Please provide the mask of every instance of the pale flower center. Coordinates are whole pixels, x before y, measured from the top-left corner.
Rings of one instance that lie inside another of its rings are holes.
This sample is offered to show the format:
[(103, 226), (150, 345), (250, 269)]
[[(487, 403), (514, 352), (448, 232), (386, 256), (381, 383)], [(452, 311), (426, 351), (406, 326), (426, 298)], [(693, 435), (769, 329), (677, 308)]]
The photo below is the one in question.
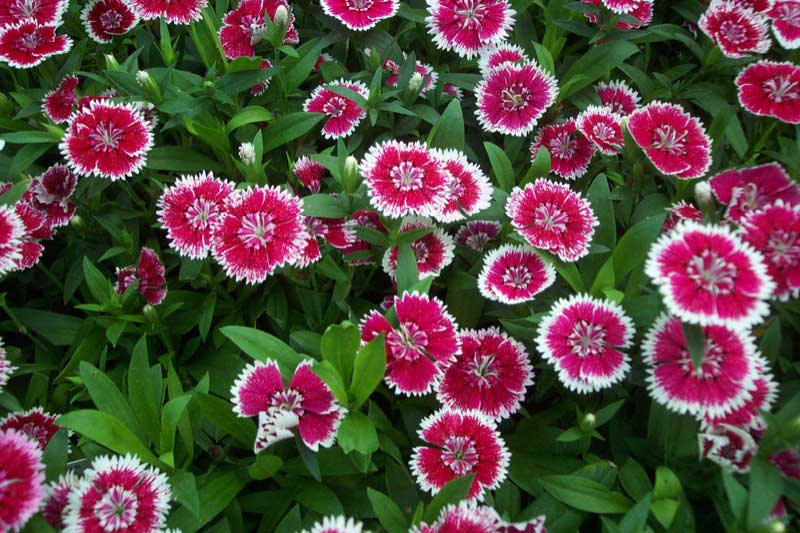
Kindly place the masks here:
[(483, 389), (492, 387), (498, 382), (499, 376), (499, 372), (495, 363), (496, 358), (494, 354), (475, 354), (467, 364), (467, 383), (472, 386)]
[(31, 33), (20, 37), (17, 43), (19, 47), (25, 50), (33, 50), (37, 48), (40, 44), (40, 40), (37, 30)]
[(604, 349), (606, 345), (606, 333), (605, 329), (602, 325), (596, 324), (583, 320), (577, 320), (573, 326), (571, 331), (567, 338), (568, 343), (571, 345), (573, 353), (579, 357), (585, 357), (591, 355), (599, 355)]
[(768, 240), (767, 245), (770, 260), (775, 264), (779, 266), (786, 267), (797, 264), (800, 260), (800, 241), (796, 232), (784, 230), (777, 230), (772, 232)]
[(782, 3), (777, 8), (779, 13), (776, 19), (785, 22), (785, 23), (795, 27), (800, 27), (800, 5), (795, 3)]
[(293, 389), (289, 389), (277, 392), (276, 391), (271, 400), (271, 406), (279, 409), (284, 412), (292, 414), (299, 419), (304, 413), (304, 409), (302, 408), (303, 398), (302, 394)]
[(88, 135), (94, 145), (94, 149), (105, 152), (117, 150), (124, 134), (124, 130), (108, 120), (107, 122), (99, 122), (93, 132)]
[(602, 122), (598, 122), (593, 126), (592, 131), (593, 136), (602, 141), (607, 142), (614, 141), (616, 137), (616, 132), (612, 125)]
[(428, 261), (430, 254), (429, 248), (425, 242), (419, 241), (415, 241), (410, 245), (414, 253), (414, 255), (418, 264), (424, 264)]
[(240, 229), (238, 231), (238, 235), (245, 246), (251, 249), (259, 249), (266, 246), (273, 237), (276, 227), (273, 221), (272, 215), (258, 212), (260, 213), (251, 213), (244, 216), (242, 220)]
[(763, 89), (766, 96), (776, 103), (782, 103), (785, 101), (791, 101), (800, 99), (800, 93), (797, 82), (791, 81), (788, 76), (776, 76), (763, 82)]
[(136, 494), (119, 486), (112, 486), (94, 506), (94, 514), (99, 521), (102, 528), (106, 531), (114, 531), (123, 530), (131, 526), (135, 522), (138, 505), (138, 500)]
[(345, 0), (346, 5), (350, 10), (359, 11), (367, 11), (371, 9), (373, 5), (373, 0)]
[(511, 84), (511, 87), (503, 89), (501, 92), (501, 107), (504, 112), (515, 112), (527, 106), (531, 99), (530, 89), (518, 82)]
[(544, 203), (536, 207), (533, 213), (534, 224), (538, 226), (544, 226), (546, 230), (561, 233), (566, 231), (569, 218), (566, 213), (557, 206), (551, 203)]
[(678, 361), (681, 366), (682, 371), (686, 376), (691, 375), (699, 379), (712, 379), (720, 376), (725, 358), (725, 351), (713, 339), (705, 338), (704, 345), (704, 351), (701, 365), (696, 369), (693, 363), (689, 351), (685, 348), (681, 350), (681, 356)]
[(736, 266), (725, 259), (712, 250), (704, 250), (699, 256), (695, 256), (690, 259), (687, 265), (687, 273), (690, 279), (694, 281), (698, 287), (714, 295), (724, 295), (731, 294), (735, 289), (735, 283), (737, 275), (737, 270)]
[(442, 448), (441, 458), (443, 463), (451, 469), (455, 475), (462, 476), (468, 473), (478, 464), (479, 456), (473, 440), (469, 437), (463, 436), (450, 436), (445, 441)]
[(507, 267), (503, 274), (502, 280), (504, 285), (510, 286), (516, 289), (523, 289), (529, 286), (532, 279), (532, 276), (528, 269), (520, 265), (513, 265), (508, 267)]
[(735, 44), (739, 44), (747, 39), (747, 33), (744, 27), (731, 20), (725, 20), (720, 25), (719, 32), (724, 39)]
[(548, 149), (553, 156), (563, 159), (568, 159), (574, 157), (577, 147), (577, 141), (568, 132), (558, 132), (555, 137), (548, 142)]
[(190, 225), (197, 229), (202, 230), (206, 229), (209, 225), (210, 218), (215, 210), (215, 204), (210, 200), (203, 198), (196, 198), (189, 207), (185, 214), (186, 218)]
[(410, 322), (401, 324), (387, 335), (387, 343), (391, 351), (397, 359), (401, 359), (409, 362), (413, 362), (423, 356), (428, 342), (428, 335), (415, 323)]
[(323, 106), (323, 112), (327, 115), (331, 117), (338, 118), (344, 115), (347, 109), (347, 103), (345, 99), (339, 96), (334, 96), (329, 99)]
[(41, 7), (41, 0), (17, 0), (9, 9), (10, 13), (16, 18), (23, 19), (32, 17)]
[(419, 168), (414, 166), (412, 162), (408, 161), (403, 161), (391, 169), (390, 174), (390, 178), (399, 190), (405, 192), (421, 189), (423, 185), (424, 171)]
[(118, 11), (109, 10), (100, 15), (100, 21), (102, 26), (106, 31), (110, 31), (119, 29), (122, 25), (123, 17)]
[(652, 146), (657, 149), (673, 155), (681, 155), (685, 153), (686, 149), (686, 144), (685, 140), (687, 136), (688, 132), (685, 131), (680, 133), (674, 129), (670, 124), (663, 124), (653, 130), (653, 139)]
[(470, 235), (466, 239), (466, 244), (471, 248), (480, 252), (491, 240), (488, 234), (482, 232), (478, 232)]
[(457, 3), (457, 8), (455, 11), (457, 15), (463, 18), (462, 28), (466, 28), (470, 27), (475, 28), (480, 26), (484, 17), (485, 6), (481, 0), (464, 0)]

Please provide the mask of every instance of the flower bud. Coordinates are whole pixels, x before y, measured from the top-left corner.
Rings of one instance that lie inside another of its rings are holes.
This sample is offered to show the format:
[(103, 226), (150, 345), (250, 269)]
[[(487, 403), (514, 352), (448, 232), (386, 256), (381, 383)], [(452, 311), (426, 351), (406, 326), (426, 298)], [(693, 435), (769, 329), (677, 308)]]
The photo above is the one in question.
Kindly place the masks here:
[(580, 429), (585, 433), (588, 433), (594, 429), (596, 422), (596, 416), (592, 413), (586, 413), (583, 417), (579, 424)]
[(343, 183), (346, 191), (350, 193), (355, 192), (360, 184), (359, 175), (358, 162), (355, 157), (351, 155), (346, 158), (342, 176)]
[(423, 79), (424, 79), (421, 73), (415, 72), (409, 80), (408, 85), (409, 90), (413, 92), (417, 92), (422, 87)]
[(158, 322), (158, 313), (155, 307), (150, 304), (146, 304), (143, 308), (143, 314), (149, 323), (154, 324)]
[(712, 191), (710, 185), (708, 181), (701, 181), (696, 183), (694, 190), (695, 199), (700, 207), (704, 207), (710, 205), (712, 202)]
[(273, 19), (273, 23), (277, 26), (283, 28), (288, 26), (289, 16), (287, 7), (284, 5), (279, 5), (276, 10)]
[(767, 530), (771, 533), (783, 533), (786, 531), (786, 527), (784, 523), (778, 520), (774, 520), (767, 525)]
[(155, 81), (149, 74), (147, 71), (140, 70), (136, 74), (136, 81), (143, 89), (148, 99), (156, 103), (160, 103), (162, 99), (161, 91), (158, 85)]
[(245, 142), (240, 145), (238, 152), (239, 157), (245, 165), (254, 165), (256, 158), (255, 149), (252, 143), (249, 142)]
[(111, 54), (106, 54), (105, 57), (106, 69), (112, 71), (120, 71), (122, 70), (118, 62), (115, 57)]

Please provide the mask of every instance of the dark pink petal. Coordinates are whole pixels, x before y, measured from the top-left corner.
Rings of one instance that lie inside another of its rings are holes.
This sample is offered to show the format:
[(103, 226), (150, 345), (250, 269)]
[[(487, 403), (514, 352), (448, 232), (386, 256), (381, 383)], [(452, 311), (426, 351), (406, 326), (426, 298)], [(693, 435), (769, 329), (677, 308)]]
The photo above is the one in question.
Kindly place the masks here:
[(247, 366), (239, 376), (231, 389), (232, 401), (234, 405), (233, 409), (235, 413), (242, 417), (248, 417), (257, 416), (259, 412), (266, 411), (271, 404), (273, 395), (284, 389), (282, 378), (280, 371), (276, 363), (269, 360), (266, 364), (259, 362)]

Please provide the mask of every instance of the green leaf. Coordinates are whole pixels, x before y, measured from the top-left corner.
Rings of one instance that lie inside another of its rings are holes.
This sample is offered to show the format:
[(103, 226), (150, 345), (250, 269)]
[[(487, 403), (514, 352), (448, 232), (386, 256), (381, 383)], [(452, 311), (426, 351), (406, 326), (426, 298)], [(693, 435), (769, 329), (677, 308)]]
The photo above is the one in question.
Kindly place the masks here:
[(299, 363), (306, 359), (303, 355), (299, 354), (278, 338), (256, 329), (242, 326), (225, 326), (219, 330), (238, 347), (244, 352), (255, 359), (264, 362), (270, 359), (275, 360), (283, 372), (292, 373)]
[(537, 153), (531, 166), (520, 185), (524, 185), (535, 180), (536, 179), (545, 177), (549, 175), (551, 168), (551, 157), (548, 150), (545, 146), (541, 146), (537, 151)]
[(246, 449), (252, 449), (256, 434), (256, 428), (254, 422), (250, 419), (237, 417), (232, 409), (232, 405), (228, 401), (200, 392), (195, 391), (193, 395), (195, 400), (192, 402), (193, 418), (196, 413), (200, 414), (202, 419), (206, 419), (220, 429), (234, 438)]
[(381, 334), (367, 344), (361, 347), (357, 353), (354, 365), (353, 377), (350, 385), (351, 407), (351, 412), (355, 411), (368, 399), (370, 395), (380, 383), (383, 378), (386, 366), (385, 339), (385, 334)]
[(153, 443), (158, 444), (160, 431), (159, 422), (159, 413), (162, 396), (161, 384), (154, 379), (151, 373), (147, 348), (147, 336), (142, 336), (133, 349), (128, 374), (128, 399), (135, 413), (144, 432)]
[(337, 435), (337, 439), (340, 446), (345, 453), (356, 451), (363, 454), (369, 454), (378, 450), (378, 437), (377, 432), (371, 420), (362, 413), (356, 411), (348, 414), (341, 424)]
[(629, 457), (620, 469), (619, 478), (622, 485), (628, 494), (637, 500), (641, 499), (648, 493), (652, 492), (652, 485), (646, 472), (642, 466), (633, 459)]
[(338, 199), (326, 194), (314, 194), (303, 198), (303, 213), (307, 216), (311, 216), (323, 218), (345, 218), (349, 216), (349, 212), (342, 207)]
[(295, 440), (299, 454), (304, 465), (315, 480), (321, 481), (321, 473), (316, 454), (303, 442), (299, 435), (295, 435)]
[(750, 486), (747, 510), (747, 526), (752, 529), (758, 526), (774, 507), (783, 492), (783, 479), (773, 464), (767, 459), (761, 456), (757, 456), (752, 460), (749, 481)]
[(638, 52), (639, 48), (634, 44), (628, 41), (619, 39), (607, 42), (591, 48), (576, 61), (571, 66), (564, 75), (560, 77), (561, 88), (559, 98), (565, 99), (598, 80), (623, 63), (627, 59)]
[(275, 120), (263, 132), (264, 140), (263, 151), (266, 153), (290, 142), (308, 133), (324, 116), (320, 113), (314, 113), (298, 112), (283, 116)]
[(731, 473), (724, 469), (721, 471), (723, 486), (726, 493), (731, 511), (738, 522), (741, 522), (748, 500), (748, 491), (735, 479)]
[(200, 153), (185, 147), (173, 146), (162, 146), (155, 147), (148, 152), (146, 165), (148, 169), (175, 172), (197, 172), (205, 170), (219, 172), (224, 171), (224, 166), (218, 162)]
[(97, 269), (89, 258), (84, 255), (83, 264), (84, 278), (90, 291), (96, 302), (103, 304), (108, 304), (114, 296), (114, 288), (107, 278)]
[(398, 293), (408, 292), (415, 285), (419, 282), (419, 275), (416, 257), (414, 252), (409, 243), (403, 243), (398, 246), (397, 263), (396, 268), (397, 272), (396, 276), (397, 280)]
[(552, 55), (548, 49), (543, 45), (535, 41), (531, 44), (533, 44), (536, 54), (539, 65), (545, 70), (551, 74), (555, 76), (555, 70), (554, 61)]
[(260, 480), (268, 479), (278, 472), (283, 464), (283, 461), (278, 456), (261, 453), (257, 456), (255, 462), (248, 468), (248, 472), (253, 479)]
[(645, 531), (651, 502), (651, 495), (648, 494), (643, 498), (633, 507), (625, 515), (619, 525), (620, 533), (639, 533)]
[(633, 505), (631, 501), (621, 493), (609, 490), (605, 485), (591, 479), (574, 475), (554, 475), (540, 478), (539, 482), (545, 490), (555, 498), (565, 504), (580, 510), (600, 514), (617, 514), (626, 513)]
[(652, 244), (659, 237), (666, 214), (662, 214), (642, 220), (627, 230), (619, 240), (610, 260), (613, 260), (616, 283), (621, 282), (627, 274), (643, 264)]
[(14, 184), (11, 188), (0, 196), (0, 205), (13, 205), (22, 197), (27, 190), (30, 184), (30, 180), (24, 180)]
[(39, 335), (43, 337), (49, 342), (56, 346), (68, 346), (72, 344), (81, 328), (82, 320), (74, 316), (60, 314), (42, 310), (30, 308), (11, 308), (11, 311), (22, 324)]
[(162, 454), (172, 452), (174, 448), (175, 435), (179, 419), (186, 409), (192, 398), (192, 394), (184, 394), (173, 399), (166, 403), (161, 413), (161, 422), (160, 445), (159, 449)]
[(432, 136), (429, 142), (430, 147), (447, 148), (452, 148), (463, 151), (465, 142), (464, 127), (464, 120), (460, 102), (455, 99), (450, 102), (431, 132)]
[(150, 450), (117, 418), (109, 414), (94, 410), (75, 410), (60, 416), (56, 422), (60, 426), (68, 428), (107, 448), (116, 453), (121, 454), (131, 453), (137, 455), (146, 462), (158, 466), (160, 462)]
[(359, 328), (350, 322), (344, 322), (339, 325), (332, 325), (327, 328), (321, 339), (320, 348), (323, 359), (331, 363), (338, 372), (340, 377), (345, 383), (349, 383), (352, 375), (355, 358), (361, 342)]
[(368, 487), (367, 490), (367, 495), (373, 510), (381, 525), (385, 529), (390, 533), (405, 533), (408, 529), (408, 523), (403, 513), (394, 500), (379, 491)]
[(225, 470), (216, 470), (207, 476), (199, 491), (199, 518), (194, 516), (192, 512), (184, 506), (172, 513), (167, 525), (172, 528), (177, 528), (183, 531), (196, 531), (202, 528), (224, 510), (225, 510), (246, 484), (246, 477), (240, 472)]
[(109, 379), (104, 373), (91, 364), (82, 360), (79, 365), (80, 376), (96, 407), (101, 411), (117, 417), (124, 425), (141, 438), (144, 436), (134, 413), (130, 405), (114, 382)]
[(231, 132), (245, 125), (262, 122), (270, 122), (273, 118), (272, 114), (264, 108), (259, 106), (248, 106), (241, 110), (228, 121), (226, 128), (226, 132)]
[(705, 352), (705, 341), (703, 329), (700, 325), (682, 322), (682, 326), (683, 332), (691, 358), (693, 367), (697, 369), (701, 368)]
[(656, 477), (654, 489), (652, 494), (654, 500), (663, 499), (673, 499), (677, 500), (681, 497), (682, 489), (681, 484), (679, 479), (672, 470), (665, 466), (659, 466), (656, 471)]
[(430, 503), (425, 510), (423, 517), (423, 522), (428, 523), (433, 523), (438, 517), (442, 509), (448, 505), (457, 503), (465, 499), (468, 494), (474, 478), (474, 474), (470, 474), (453, 480), (449, 482), (435, 495)]
[(508, 192), (514, 187), (515, 181), (515, 176), (511, 162), (506, 154), (501, 148), (494, 144), (488, 141), (483, 143), (489, 158), (498, 186), (502, 189)]
[(613, 418), (613, 417), (618, 411), (624, 403), (625, 399), (622, 399), (605, 406), (597, 411), (595, 414), (595, 428), (599, 427), (603, 425)]
[(52, 437), (48, 443), (43, 453), (42, 459), (45, 466), (46, 480), (49, 482), (55, 482), (66, 470), (69, 451), (69, 437), (67, 429), (63, 428), (57, 431)]

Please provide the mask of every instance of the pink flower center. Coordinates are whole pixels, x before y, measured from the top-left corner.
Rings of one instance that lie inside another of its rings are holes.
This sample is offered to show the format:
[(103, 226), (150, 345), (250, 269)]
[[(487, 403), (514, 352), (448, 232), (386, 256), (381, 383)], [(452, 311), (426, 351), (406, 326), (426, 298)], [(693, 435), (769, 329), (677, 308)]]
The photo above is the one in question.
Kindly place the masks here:
[(506, 268), (503, 274), (502, 281), (504, 285), (510, 286), (516, 289), (524, 289), (528, 287), (532, 280), (532, 276), (529, 270), (524, 265), (511, 265)]
[(189, 207), (185, 214), (186, 218), (190, 225), (199, 230), (204, 230), (209, 226), (212, 215), (216, 210), (216, 205), (208, 199), (204, 198), (196, 198)]
[(386, 342), (395, 358), (411, 362), (415, 361), (424, 355), (428, 340), (428, 335), (416, 324), (412, 322), (402, 323), (395, 329), (388, 333)]
[(403, 161), (391, 169), (390, 174), (390, 178), (399, 190), (404, 192), (413, 191), (421, 189), (423, 185), (424, 172), (420, 167), (415, 167), (413, 163), (409, 161)]
[(100, 22), (103, 29), (109, 32), (120, 29), (122, 25), (123, 19), (123, 15), (117, 11), (109, 9), (100, 15)]
[(725, 362), (725, 351), (712, 339), (706, 338), (704, 344), (704, 350), (703, 359), (701, 365), (696, 369), (693, 363), (690, 354), (686, 348), (681, 350), (681, 357), (678, 361), (685, 376), (693, 376), (699, 379), (713, 379), (719, 377), (722, 371), (722, 367)]
[(800, 263), (800, 241), (796, 232), (781, 230), (774, 230), (770, 235), (767, 244), (767, 248), (769, 252), (769, 257), (772, 262), (778, 266), (787, 267)]
[(509, 87), (502, 90), (500, 97), (501, 102), (500, 106), (503, 111), (508, 112), (515, 112), (527, 106), (531, 99), (531, 93), (530, 89), (519, 82), (515, 82)]
[(345, 0), (345, 3), (349, 10), (358, 11), (368, 11), (372, 8), (373, 4), (373, 0)]
[(9, 7), (9, 11), (15, 18), (20, 19), (30, 18), (41, 8), (41, 4), (40, 0), (17, 0), (13, 5)]
[(127, 529), (135, 522), (138, 506), (138, 500), (136, 494), (119, 486), (114, 485), (110, 488), (94, 506), (94, 513), (100, 524), (103, 529), (108, 532)]
[(681, 155), (685, 153), (685, 139), (689, 133), (685, 131), (680, 133), (668, 124), (663, 124), (653, 130), (652, 147), (673, 155)]
[(105, 152), (116, 151), (125, 131), (110, 121), (99, 122), (96, 126), (93, 132), (88, 135), (93, 144), (93, 148), (97, 151)]
[(430, 254), (428, 246), (425, 242), (421, 241), (415, 241), (410, 244), (415, 256), (416, 260), (418, 264), (424, 264), (428, 261)]
[(345, 99), (339, 96), (332, 96), (323, 106), (323, 112), (327, 115), (331, 117), (337, 118), (342, 117), (346, 113), (347, 109), (347, 103)]
[(544, 226), (545, 230), (561, 233), (566, 231), (569, 218), (567, 214), (556, 205), (548, 202), (549, 203), (543, 203), (536, 207), (533, 213), (534, 225), (539, 226)]
[(462, 18), (462, 28), (479, 28), (482, 24), (484, 17), (485, 6), (482, 0), (460, 0), (462, 1), (455, 1), (456, 7), (455, 13)]
[(692, 257), (687, 264), (687, 274), (701, 289), (714, 295), (725, 295), (730, 294), (734, 291), (737, 274), (737, 270), (736, 266), (725, 259), (712, 250), (706, 249), (699, 255)]
[(782, 103), (785, 101), (791, 101), (800, 99), (800, 91), (798, 91), (798, 83), (793, 81), (787, 76), (775, 76), (763, 82), (763, 89), (766, 97), (777, 103)]
[(778, 6), (778, 14), (776, 19), (795, 27), (800, 27), (800, 4), (794, 3), (783, 3)]
[(478, 251), (482, 250), (491, 240), (490, 236), (486, 233), (482, 232), (477, 232), (468, 236), (465, 241), (468, 247)]
[(601, 325), (582, 320), (577, 320), (574, 324), (570, 333), (567, 338), (567, 342), (571, 345), (573, 353), (579, 357), (585, 357), (591, 355), (599, 355), (605, 347), (606, 343), (606, 333), (605, 328)]
[(555, 157), (563, 159), (570, 159), (575, 155), (577, 147), (577, 142), (570, 133), (569, 133), (563, 131), (556, 134), (556, 136), (547, 143), (550, 153)]
[(738, 44), (744, 42), (747, 38), (747, 34), (746, 29), (735, 21), (731, 20), (725, 20), (720, 24), (719, 33), (722, 37), (722, 38), (734, 44)]
[(25, 50), (34, 50), (40, 45), (41, 41), (37, 31), (33, 31), (32, 33), (22, 36), (18, 40), (16, 44), (20, 49)]
[(596, 122), (592, 128), (592, 135), (599, 140), (605, 142), (609, 142), (613, 143), (616, 139), (616, 131), (614, 127), (610, 124), (603, 122)]
[(452, 470), (455, 475), (462, 476), (468, 473), (478, 464), (479, 456), (474, 443), (470, 437), (464, 436), (450, 436), (445, 441), (442, 448), (441, 458), (443, 463)]
[(272, 238), (276, 228), (271, 214), (258, 212), (244, 215), (241, 222), (241, 226), (237, 234), (246, 247), (252, 249), (260, 249), (268, 244)]
[(303, 395), (294, 389), (288, 389), (277, 392), (272, 396), (271, 403), (272, 406), (289, 413), (295, 414), (298, 418), (302, 416), (304, 412), (302, 405), (303, 401)]
[(482, 389), (494, 387), (499, 380), (499, 373), (496, 362), (496, 356), (493, 354), (475, 354), (467, 364), (467, 368), (466, 381), (470, 386)]

